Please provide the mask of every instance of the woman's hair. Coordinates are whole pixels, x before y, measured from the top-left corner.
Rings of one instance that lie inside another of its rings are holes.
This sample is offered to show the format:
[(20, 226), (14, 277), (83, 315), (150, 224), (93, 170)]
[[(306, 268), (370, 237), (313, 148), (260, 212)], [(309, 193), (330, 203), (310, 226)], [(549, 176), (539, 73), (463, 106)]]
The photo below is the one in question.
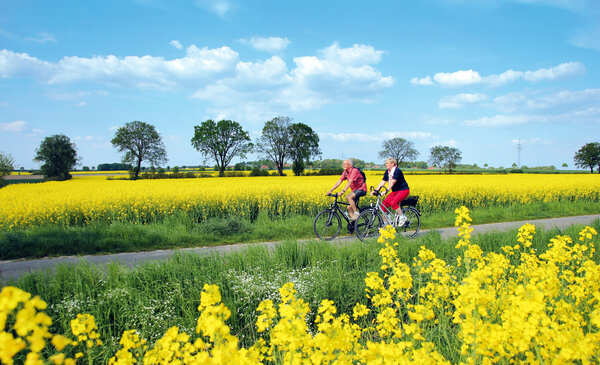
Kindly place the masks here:
[(384, 161), (386, 162), (390, 162), (394, 164), (395, 165), (397, 165), (397, 163), (396, 159), (395, 159), (391, 157), (388, 158)]

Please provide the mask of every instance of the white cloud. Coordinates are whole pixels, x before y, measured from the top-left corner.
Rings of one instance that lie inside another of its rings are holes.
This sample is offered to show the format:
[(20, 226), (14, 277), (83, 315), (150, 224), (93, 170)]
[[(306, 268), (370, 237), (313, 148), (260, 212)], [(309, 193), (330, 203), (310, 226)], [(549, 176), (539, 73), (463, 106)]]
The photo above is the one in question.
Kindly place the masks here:
[[(193, 97), (212, 103), (212, 107), (227, 109), (240, 108), (243, 103), (255, 109), (266, 109), (270, 111), (278, 111), (314, 109), (328, 103), (339, 102), (373, 102), (377, 95), (394, 84), (394, 78), (384, 75), (370, 64), (379, 62), (382, 53), (369, 46), (355, 45), (349, 48), (341, 48), (335, 43), (319, 52), (325, 57), (305, 56), (293, 58), (294, 65), (290, 70), (282, 57), (274, 56), (264, 60), (246, 62), (239, 59), (239, 54), (228, 47), (213, 48), (199, 48), (194, 45), (187, 47), (185, 56), (169, 60), (148, 55), (119, 57), (113, 55), (84, 58), (75, 56), (65, 57), (57, 62), (51, 63), (27, 55), (5, 50), (0, 51), (0, 78), (32, 77), (44, 82), (57, 85), (78, 82), (93, 82), (118, 87), (152, 88), (171, 91), (194, 90)], [(65, 98), (71, 95), (56, 95)]]
[(372, 46), (355, 44), (349, 48), (340, 48), (339, 43), (335, 41), (332, 45), (326, 48), (321, 51), (325, 60), (336, 63), (346, 65), (352, 65), (356, 66), (365, 65), (371, 65), (379, 63), (384, 52), (385, 51), (375, 50)]
[(443, 86), (449, 86), (453, 87), (470, 85), (480, 83), (482, 80), (482, 78), (478, 72), (471, 70), (461, 70), (456, 72), (448, 73), (436, 73), (433, 78), (437, 83)]
[(177, 40), (172, 40), (168, 43), (177, 49), (179, 49), (179, 50), (183, 48), (182, 44)]
[(270, 52), (275, 52), (280, 51), (286, 48), (292, 42), (286, 38), (276, 37), (267, 37), (269, 38), (261, 37), (253, 37), (249, 39), (240, 39), (240, 42), (247, 44), (258, 50)]
[(496, 127), (516, 125), (525, 124), (536, 122), (544, 122), (548, 119), (542, 116), (532, 115), (497, 115), (492, 117), (484, 117), (474, 120), (468, 120), (463, 123), (468, 126), (485, 127)]
[(490, 75), (485, 78), (485, 82), (492, 86), (500, 86), (512, 82), (516, 81), (524, 76), (524, 72), (520, 71), (516, 71), (511, 69), (497, 75)]
[(416, 131), (410, 132), (391, 132), (383, 131), (382, 134), (383, 139), (399, 138), (403, 138), (411, 140), (416, 139), (428, 140), (437, 139), (438, 137), (434, 135), (429, 132), (420, 132)]
[(440, 109), (445, 109), (450, 108), (457, 109), (469, 104), (479, 103), (488, 100), (489, 98), (487, 95), (478, 93), (464, 93), (442, 98), (438, 104)]
[[(335, 59), (323, 59), (313, 56), (294, 57), (295, 68), (288, 70), (287, 65), (280, 57), (274, 56), (262, 62), (239, 62), (236, 67), (234, 76), (221, 79), (197, 91), (193, 96), (211, 102), (224, 108), (229, 109), (246, 103), (253, 109), (284, 110), (301, 110), (314, 109), (328, 103), (357, 101), (370, 103), (378, 93), (392, 86), (395, 80), (389, 76), (384, 76), (370, 65), (358, 65), (357, 60), (361, 57), (347, 56), (351, 53), (340, 48), (341, 57), (331, 57)], [(362, 59), (373, 61), (373, 58), (366, 57)], [(355, 49), (365, 49), (360, 46)], [(340, 59), (342, 63), (334, 61)]]
[(65, 57), (56, 63), (46, 62), (25, 54), (16, 53), (8, 50), (0, 50), (0, 77), (6, 78), (13, 77), (34, 77), (50, 84), (59, 84), (73, 82), (90, 81), (119, 86), (131, 86), (143, 88), (170, 88), (179, 86), (186, 83), (205, 83), (220, 77), (225, 73), (233, 71), (238, 61), (238, 53), (227, 47), (211, 49), (205, 48), (200, 49), (193, 45), (188, 47), (184, 57), (167, 61), (163, 57), (143, 56), (128, 56), (121, 58), (111, 55), (104, 57), (96, 56), (89, 58), (83, 58), (75, 56)]
[(420, 85), (427, 86), (432, 85), (434, 84), (432, 79), (431, 76), (427, 76), (423, 78), (421, 78), (413, 77), (410, 81), (411, 84), (414, 85)]
[(569, 62), (567, 63), (563, 63), (555, 67), (548, 68), (544, 68), (534, 71), (526, 71), (523, 76), (524, 80), (535, 82), (546, 80), (553, 80), (559, 78), (567, 77), (575, 75), (582, 74), (586, 71), (585, 66), (579, 62)]
[(13, 121), (15, 122), (1, 123), (0, 124), (0, 130), (7, 132), (20, 132), (24, 130), (27, 123), (28, 122), (22, 121)]
[(19, 77), (37, 77), (42, 78), (54, 71), (54, 65), (48, 62), (43, 61), (24, 53), (17, 53), (4, 49), (0, 51), (0, 78)]
[(499, 74), (493, 74), (482, 77), (477, 71), (471, 70), (460, 70), (455, 72), (445, 73), (436, 73), (431, 80), (430, 75), (423, 78), (415, 77), (411, 79), (411, 84), (416, 85), (438, 85), (448, 87), (457, 87), (481, 84), (485, 84), (493, 87), (499, 86), (522, 79), (531, 82), (550, 81), (558, 79), (570, 77), (582, 74), (586, 72), (585, 66), (580, 62), (566, 62), (550, 68), (542, 68), (532, 71), (516, 71), (511, 69)]
[(600, 102), (600, 89), (584, 89), (586, 90), (575, 91), (565, 90), (553, 94), (543, 95), (533, 92), (516, 92), (510, 93), (496, 97), (493, 101), (493, 106), (498, 109), (507, 112), (534, 110), (542, 110), (569, 107), (586, 107), (590, 105), (598, 105)]

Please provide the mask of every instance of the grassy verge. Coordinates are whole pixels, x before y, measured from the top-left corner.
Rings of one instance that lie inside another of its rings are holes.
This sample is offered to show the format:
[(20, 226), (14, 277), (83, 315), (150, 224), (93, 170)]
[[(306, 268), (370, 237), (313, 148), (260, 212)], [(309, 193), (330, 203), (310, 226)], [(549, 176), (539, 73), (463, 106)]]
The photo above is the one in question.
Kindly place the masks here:
[[(293, 282), (299, 294), (310, 306), (309, 320), (312, 325), (319, 302), (324, 299), (333, 300), (339, 312), (351, 315), (354, 303), (369, 304), (365, 294), (365, 277), (368, 272), (380, 272), (381, 259), (378, 255), (381, 245), (372, 240), (365, 243), (354, 242), (342, 246), (325, 242), (311, 241), (301, 244), (291, 240), (270, 251), (260, 245), (220, 256), (178, 255), (165, 262), (147, 263), (135, 269), (125, 269), (115, 264), (109, 265), (103, 270), (92, 265), (60, 266), (55, 273), (34, 273), (9, 283), (40, 297), (48, 303), (47, 312), (53, 319), (52, 333), (68, 333), (70, 320), (78, 313), (88, 313), (94, 316), (104, 343), (103, 351), (105, 355), (102, 364), (117, 350), (119, 338), (124, 330), (137, 329), (141, 336), (153, 344), (170, 326), (178, 326), (182, 332), (194, 333), (200, 294), (205, 283), (219, 285), (224, 303), (233, 313), (228, 322), (234, 333), (246, 347), (258, 339), (255, 326), (257, 305), (263, 300), (279, 298), (278, 289), (286, 282)], [(411, 265), (421, 246), (425, 246), (450, 265), (455, 265), (461, 251), (454, 248), (457, 238), (443, 241), (438, 234), (432, 233), (414, 240), (400, 241), (398, 252), (401, 262)], [(517, 230), (479, 235), (471, 240), (487, 252), (501, 252), (501, 246), (516, 244)], [(545, 251), (550, 239), (561, 233), (577, 239), (581, 226), (574, 226), (562, 231), (557, 229), (547, 231), (539, 230), (534, 237), (532, 247), (539, 253)], [(600, 222), (596, 221), (594, 227), (600, 232)], [(596, 252), (595, 261), (599, 262), (600, 254)]]
[[(232, 243), (278, 241), (297, 239), (315, 238), (312, 226), (314, 217), (298, 216), (277, 220), (273, 220), (265, 215), (260, 215), (254, 223), (235, 217), (224, 219), (215, 218), (199, 223), (192, 221), (189, 216), (181, 214), (170, 217), (162, 222), (144, 225), (126, 223), (96, 224), (85, 227), (68, 227), (46, 226), (0, 233), (0, 260), (9, 260), (23, 258), (36, 258), (54, 256), (146, 251), (150, 250), (223, 245)], [(495, 222), (526, 220), (600, 213), (600, 204), (594, 202), (578, 201), (576, 202), (556, 202), (486, 208), (471, 211), (472, 219), (479, 224)], [(453, 211), (422, 215), (422, 229), (448, 227), (453, 227), (455, 216)], [(341, 233), (347, 232), (344, 224)]]

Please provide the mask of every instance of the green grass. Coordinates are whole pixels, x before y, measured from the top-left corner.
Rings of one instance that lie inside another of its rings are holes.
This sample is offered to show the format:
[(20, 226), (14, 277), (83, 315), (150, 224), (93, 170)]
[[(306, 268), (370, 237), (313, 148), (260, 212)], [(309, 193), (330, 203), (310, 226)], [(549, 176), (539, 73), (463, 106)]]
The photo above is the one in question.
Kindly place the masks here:
[[(132, 252), (190, 247), (205, 247), (237, 243), (278, 241), (315, 238), (312, 227), (314, 216), (299, 216), (274, 220), (265, 215), (260, 215), (254, 223), (234, 217), (226, 218), (214, 218), (198, 224), (185, 214), (179, 214), (168, 218), (162, 222), (143, 225), (127, 223), (95, 224), (84, 227), (60, 227), (51, 225), (0, 233), (0, 260), (10, 260), (22, 258), (34, 258), (73, 255)], [(471, 211), (472, 219), (478, 224), (592, 214), (600, 214), (600, 205), (596, 202), (578, 201), (567, 202), (536, 203), (503, 207), (483, 208)], [(454, 211), (422, 215), (422, 229), (448, 227), (453, 226), (455, 217)], [(345, 221), (341, 233), (347, 234)]]
[[(171, 326), (178, 326), (181, 330), (193, 335), (198, 314), (196, 310), (204, 283), (219, 285), (225, 305), (233, 312), (228, 324), (244, 346), (254, 343), (259, 337), (255, 330), (256, 308), (263, 299), (279, 299), (278, 289), (286, 282), (294, 282), (298, 295), (310, 305), (309, 319), (311, 324), (320, 301), (324, 299), (333, 300), (340, 313), (351, 314), (353, 306), (358, 302), (366, 304), (364, 279), (367, 273), (380, 270), (381, 260), (378, 254), (381, 246), (372, 239), (364, 243), (353, 241), (346, 244), (312, 241), (302, 243), (290, 240), (270, 250), (262, 245), (251, 246), (241, 251), (218, 255), (179, 254), (166, 261), (146, 263), (134, 269), (127, 269), (112, 263), (103, 269), (84, 262), (75, 266), (59, 266), (54, 273), (33, 273), (8, 283), (39, 296), (48, 303), (47, 313), (53, 318), (52, 333), (69, 333), (69, 321), (79, 313), (90, 313), (94, 316), (104, 343), (102, 364), (117, 351), (119, 338), (124, 330), (135, 329), (152, 344)], [(442, 240), (439, 234), (431, 233), (412, 240), (401, 240), (398, 249), (399, 259), (410, 266), (422, 245), (453, 266), (461, 251), (454, 249), (457, 239)], [(484, 234), (473, 237), (472, 242), (478, 244), (486, 252), (501, 252), (501, 246), (516, 244), (517, 229), (506, 232)], [(560, 233), (576, 238), (582, 226), (574, 226), (567, 229), (539, 230), (534, 238), (532, 247), (539, 253), (545, 250), (550, 239)], [(600, 220), (592, 225), (600, 232)], [(600, 262), (600, 254), (596, 252), (595, 261)]]

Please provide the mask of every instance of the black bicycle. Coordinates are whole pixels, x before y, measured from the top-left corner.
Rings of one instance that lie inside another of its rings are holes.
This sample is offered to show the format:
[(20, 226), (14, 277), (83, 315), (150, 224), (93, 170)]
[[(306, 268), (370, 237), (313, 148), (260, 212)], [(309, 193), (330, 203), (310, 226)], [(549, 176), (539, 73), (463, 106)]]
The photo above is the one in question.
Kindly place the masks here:
[[(335, 193), (326, 195), (335, 199), (333, 201), (328, 208), (318, 213), (314, 220), (313, 225), (314, 231), (317, 237), (322, 240), (332, 240), (338, 236), (342, 227), (342, 217), (347, 223), (347, 229), (351, 235), (354, 231), (355, 224), (340, 207), (340, 205), (349, 205), (349, 203), (337, 200), (340, 195)], [(357, 204), (357, 208), (361, 211), (363, 210)]]
[[(386, 192), (382, 194), (379, 190), (374, 190), (378, 200), (368, 208), (362, 210), (359, 216), (355, 222), (355, 231), (358, 238), (362, 241), (370, 237), (379, 237), (379, 229), (387, 225), (392, 225), (396, 230), (396, 232), (406, 238), (414, 238), (418, 233), (420, 229), (420, 212), (416, 207), (419, 197), (417, 196), (410, 196), (403, 200), (400, 204), (403, 213), (406, 218), (402, 223), (400, 216), (394, 210), (390, 211), (383, 206), (381, 201), (381, 197), (389, 192), (388, 188), (382, 187)], [(374, 191), (373, 185), (370, 190)], [(384, 217), (383, 212), (386, 212)]]

